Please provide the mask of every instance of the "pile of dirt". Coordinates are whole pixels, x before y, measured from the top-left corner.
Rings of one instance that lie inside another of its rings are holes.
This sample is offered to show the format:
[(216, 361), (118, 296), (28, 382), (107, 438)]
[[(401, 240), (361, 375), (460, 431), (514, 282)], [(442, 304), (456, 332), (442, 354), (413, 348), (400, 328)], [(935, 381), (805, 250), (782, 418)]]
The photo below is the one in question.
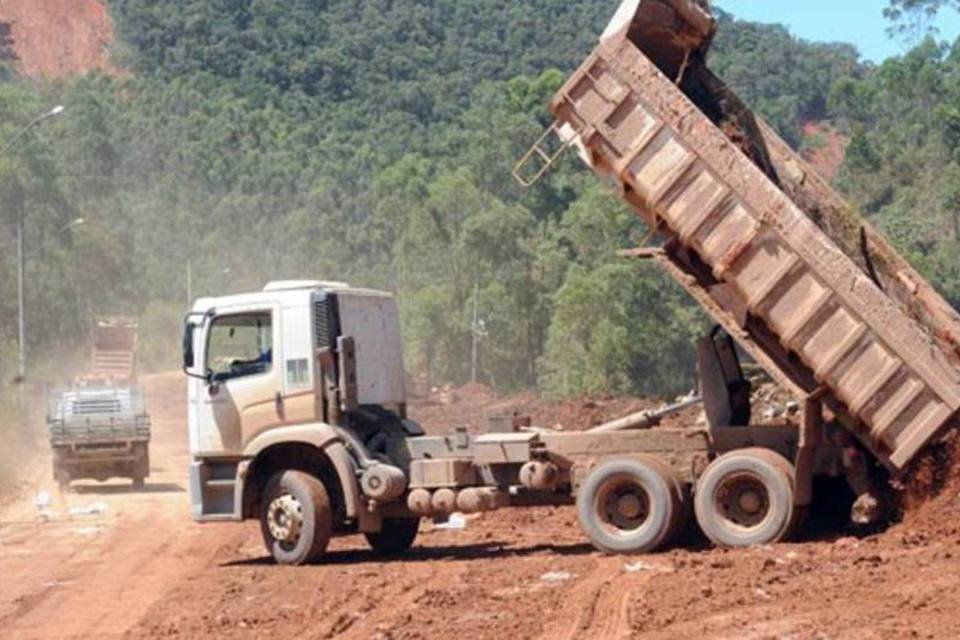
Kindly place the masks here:
[[(544, 400), (532, 392), (523, 392), (500, 397), (494, 390), (479, 383), (469, 383), (457, 388), (449, 387), (435, 388), (428, 394), (412, 401), (409, 408), (410, 417), (419, 422), (428, 433), (447, 433), (457, 427), (464, 427), (475, 433), (486, 431), (488, 418), (498, 416), (528, 418), (532, 426), (567, 431), (583, 430), (636, 412), (659, 408), (662, 403), (656, 400), (627, 397), (617, 398), (608, 396), (590, 397), (586, 396), (560, 400)], [(697, 419), (697, 408), (682, 415), (692, 425)]]
[(942, 537), (956, 535), (960, 524), (960, 434), (955, 427), (944, 440), (931, 446), (918, 458), (905, 475), (906, 480), (903, 493), (903, 523), (913, 531), (925, 535)]
[(22, 72), (28, 76), (60, 77), (80, 74), (96, 69), (113, 71), (109, 58), (109, 48), (113, 40), (113, 27), (106, 4), (101, 0), (0, 0), (0, 25), (10, 32), (12, 48)]

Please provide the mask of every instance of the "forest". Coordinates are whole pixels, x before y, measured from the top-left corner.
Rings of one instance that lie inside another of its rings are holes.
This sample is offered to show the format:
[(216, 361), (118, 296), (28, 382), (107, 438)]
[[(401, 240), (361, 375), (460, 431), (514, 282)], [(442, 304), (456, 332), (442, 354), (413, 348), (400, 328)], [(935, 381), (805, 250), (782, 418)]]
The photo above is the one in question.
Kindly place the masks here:
[[(43, 123), (0, 158), (0, 376), (4, 395), (15, 385), (17, 342), (16, 219), (25, 216), (29, 371), (54, 381), (68, 375), (63, 354), (83, 350), (94, 316), (116, 314), (141, 317), (141, 362), (148, 368), (176, 367), (180, 322), (189, 298), (258, 289), (270, 278), (331, 278), (397, 292), (400, 301), (408, 371), (436, 385), (469, 380), (472, 340), (479, 340), (479, 381), (503, 391), (532, 387), (544, 395), (681, 393), (693, 386), (693, 339), (706, 328), (700, 310), (651, 266), (618, 258), (617, 250), (636, 246), (647, 233), (638, 220), (570, 156), (538, 186), (525, 192), (510, 177), (512, 165), (549, 123), (547, 101), (594, 43), (614, 5), (600, 0), (463, 1), (455, 0), (176, 0), (112, 0), (114, 71), (55, 81), (20, 77), (13, 56), (0, 54), (0, 139), (6, 140), (31, 118), (58, 103), (68, 107), (62, 116)], [(953, 303), (960, 308), (960, 44), (941, 43), (929, 30), (929, 16), (956, 5), (928, 0), (892, 0), (887, 10), (892, 36), (910, 40), (904, 54), (877, 64), (862, 62), (852, 45), (812, 43), (797, 39), (784, 27), (742, 22), (723, 12), (710, 66), (795, 146), (811, 150), (824, 141), (803, 133), (808, 123), (830, 123), (849, 145), (836, 184)]]

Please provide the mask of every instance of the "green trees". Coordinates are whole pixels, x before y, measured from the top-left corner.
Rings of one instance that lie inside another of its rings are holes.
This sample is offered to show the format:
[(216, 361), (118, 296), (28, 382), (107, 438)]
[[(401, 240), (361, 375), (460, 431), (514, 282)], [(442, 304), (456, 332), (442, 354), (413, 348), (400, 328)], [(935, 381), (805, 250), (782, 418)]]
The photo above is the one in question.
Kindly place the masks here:
[[(599, 392), (675, 393), (693, 385), (693, 337), (704, 328), (700, 313), (653, 266), (616, 257), (616, 251), (642, 242), (644, 227), (569, 154), (543, 183), (525, 192), (509, 176), (513, 162), (550, 122), (545, 104), (594, 43), (612, 7), (601, 0), (375, 1), (316, 0), (113, 0), (111, 8), (119, 37), (116, 62), (130, 73), (112, 77), (95, 74), (62, 82), (38, 83), (0, 74), (0, 133), (10, 131), (52, 103), (68, 104), (68, 112), (0, 161), (0, 247), (0, 356), (10, 351), (15, 337), (15, 287), (11, 215), (21, 201), (28, 215), (31, 340), (36, 351), (81, 341), (92, 316), (105, 313), (143, 313), (145, 359), (168, 366), (175, 351), (176, 320), (185, 303), (188, 261), (194, 296), (258, 288), (272, 278), (320, 277), (395, 290), (400, 296), (409, 369), (439, 382), (468, 380), (475, 339), (480, 380), (505, 389), (533, 386), (552, 394)], [(860, 65), (852, 46), (798, 42), (782, 27), (754, 25), (723, 16), (711, 66), (794, 144), (801, 144), (803, 123), (836, 118), (852, 140), (840, 184), (957, 303), (960, 106), (956, 53), (932, 42), (877, 68)], [(63, 225), (81, 215), (87, 224), (61, 233)]]
[(903, 57), (888, 60), (869, 73), (843, 77), (836, 81), (830, 91), (830, 109), (833, 117), (850, 134), (850, 142), (838, 184), (859, 203), (897, 247), (956, 306), (960, 305), (957, 287), (957, 191), (960, 180), (958, 121), (956, 107), (960, 102), (960, 85), (956, 80), (960, 62), (955, 50), (950, 50), (928, 38)]

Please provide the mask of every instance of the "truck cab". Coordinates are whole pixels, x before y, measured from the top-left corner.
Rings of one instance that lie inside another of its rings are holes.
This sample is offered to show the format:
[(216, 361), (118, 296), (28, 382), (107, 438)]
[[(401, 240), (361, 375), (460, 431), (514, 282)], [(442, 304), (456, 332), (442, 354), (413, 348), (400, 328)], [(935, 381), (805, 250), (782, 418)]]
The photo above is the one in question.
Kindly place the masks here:
[(390, 295), (376, 291), (350, 288), (340, 283), (299, 281), (272, 283), (259, 293), (198, 300), (188, 318), (185, 350), (191, 357), (189, 393), (189, 425), (191, 453), (199, 460), (241, 459), (272, 430), (321, 418), (317, 350), (335, 348), (337, 338), (348, 334), (354, 338), (356, 360), (366, 373), (356, 390), (358, 404), (378, 406), (400, 414), (405, 408), (404, 376), (396, 302)]
[[(184, 369), (189, 378), (188, 393), (190, 449), (192, 454), (191, 485), (194, 517), (199, 521), (238, 520), (251, 515), (252, 497), (245, 484), (252, 460), (278, 458), (299, 448), (299, 458), (336, 458), (329, 466), (353, 483), (352, 457), (344, 454), (339, 426), (328, 423), (344, 413), (338, 391), (341, 385), (354, 410), (364, 409), (399, 422), (405, 414), (404, 372), (396, 301), (389, 293), (351, 287), (339, 282), (286, 281), (270, 283), (259, 293), (199, 299), (186, 319), (184, 338)], [(338, 341), (342, 347), (345, 336), (349, 336), (351, 370), (363, 368), (363, 379), (339, 380), (346, 363), (338, 363)], [(323, 361), (331, 366), (324, 372)]]

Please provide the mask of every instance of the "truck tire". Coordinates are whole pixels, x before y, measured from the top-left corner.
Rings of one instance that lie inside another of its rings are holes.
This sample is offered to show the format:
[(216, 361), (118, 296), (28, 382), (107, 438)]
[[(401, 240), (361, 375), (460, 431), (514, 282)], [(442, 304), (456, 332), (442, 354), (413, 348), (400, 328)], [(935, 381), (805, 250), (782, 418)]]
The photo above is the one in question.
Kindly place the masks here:
[(396, 555), (407, 551), (412, 545), (418, 533), (420, 518), (383, 518), (381, 532), (365, 533), (365, 538), (376, 555)]
[(260, 521), (262, 534), (266, 547), (278, 564), (302, 565), (319, 559), (325, 551), (331, 537), (333, 517), (327, 490), (320, 479), (302, 471), (288, 470), (276, 474), (268, 481), (263, 494)]
[(694, 503), (697, 521), (704, 534), (716, 545), (722, 547), (742, 547), (775, 543), (790, 537), (803, 512), (794, 506), (794, 470), (792, 464), (776, 452), (761, 448), (751, 448), (727, 453), (711, 463), (697, 482)]
[(681, 486), (672, 469), (665, 463), (653, 456), (639, 455), (628, 458), (619, 458), (606, 461), (590, 471), (579, 491), (577, 499), (578, 520), (584, 533), (595, 547), (607, 553), (643, 553), (653, 551), (665, 545), (678, 531), (684, 521), (684, 504)]
[(131, 476), (134, 490), (141, 491), (145, 489), (145, 480), (149, 475), (149, 454), (147, 445), (138, 443), (134, 447), (136, 458), (132, 465), (131, 472)]

